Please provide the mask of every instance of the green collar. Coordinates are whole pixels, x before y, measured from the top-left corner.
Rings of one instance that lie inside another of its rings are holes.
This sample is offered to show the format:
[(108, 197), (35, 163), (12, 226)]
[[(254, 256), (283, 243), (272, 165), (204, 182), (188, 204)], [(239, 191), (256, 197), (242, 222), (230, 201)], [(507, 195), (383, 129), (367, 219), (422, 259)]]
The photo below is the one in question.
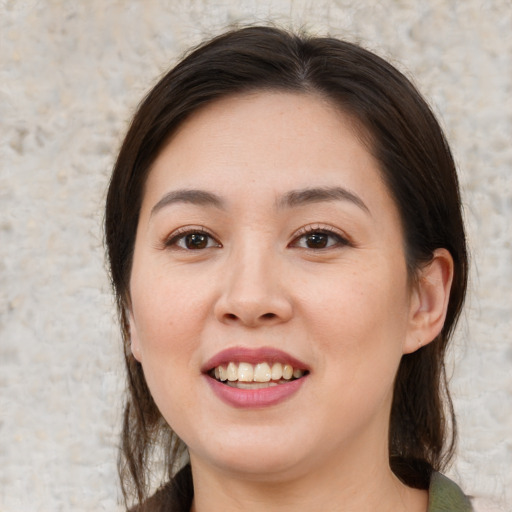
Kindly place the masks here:
[(473, 509), (469, 500), (455, 483), (440, 473), (434, 472), (431, 477), (429, 492), (429, 503), (428, 512), (472, 512)]

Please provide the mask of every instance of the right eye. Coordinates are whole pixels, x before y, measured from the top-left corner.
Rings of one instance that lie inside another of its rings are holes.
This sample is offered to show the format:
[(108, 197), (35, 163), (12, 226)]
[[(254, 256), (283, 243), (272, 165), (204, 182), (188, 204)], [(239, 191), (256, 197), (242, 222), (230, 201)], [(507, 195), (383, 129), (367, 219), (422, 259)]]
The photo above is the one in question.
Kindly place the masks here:
[(216, 247), (221, 247), (221, 244), (208, 233), (206, 231), (194, 229), (195, 230), (187, 230), (172, 234), (169, 239), (165, 242), (166, 247), (175, 247), (186, 250), (201, 250)]

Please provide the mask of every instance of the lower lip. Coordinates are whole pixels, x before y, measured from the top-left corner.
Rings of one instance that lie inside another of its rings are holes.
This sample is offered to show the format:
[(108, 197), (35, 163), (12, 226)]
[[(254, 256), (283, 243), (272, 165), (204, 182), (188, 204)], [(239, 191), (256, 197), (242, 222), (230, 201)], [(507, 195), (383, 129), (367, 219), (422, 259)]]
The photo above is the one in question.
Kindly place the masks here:
[(223, 401), (229, 405), (238, 408), (260, 408), (275, 405), (288, 399), (300, 389), (307, 377), (303, 377), (283, 384), (266, 388), (252, 389), (242, 389), (231, 387), (216, 380), (207, 375), (204, 375), (215, 394)]

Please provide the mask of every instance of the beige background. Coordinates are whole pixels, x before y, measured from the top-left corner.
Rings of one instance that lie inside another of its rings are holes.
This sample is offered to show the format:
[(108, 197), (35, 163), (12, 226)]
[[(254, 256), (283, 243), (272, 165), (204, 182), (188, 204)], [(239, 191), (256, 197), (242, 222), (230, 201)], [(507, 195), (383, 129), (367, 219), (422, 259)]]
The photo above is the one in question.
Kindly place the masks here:
[(118, 491), (115, 463), (122, 377), (118, 334), (102, 257), (102, 205), (110, 168), (133, 108), (156, 79), (188, 47), (233, 22), (263, 21), (271, 18), (285, 26), (302, 27), (359, 41), (392, 61), (414, 79), (438, 112), (459, 164), (472, 252), (471, 292), (452, 358), (455, 363), (452, 384), (460, 426), (459, 455), (450, 473), (469, 492), (497, 505), (482, 505), (482, 510), (512, 510), (512, 13), (511, 0), (309, 0), (258, 0), (216, 1), (0, 0), (0, 512), (117, 510)]

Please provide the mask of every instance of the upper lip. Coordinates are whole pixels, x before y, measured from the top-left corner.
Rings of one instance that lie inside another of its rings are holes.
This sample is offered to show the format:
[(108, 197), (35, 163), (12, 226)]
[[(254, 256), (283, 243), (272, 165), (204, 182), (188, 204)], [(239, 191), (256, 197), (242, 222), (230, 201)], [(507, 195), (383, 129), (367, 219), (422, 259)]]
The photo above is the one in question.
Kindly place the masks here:
[(226, 365), (230, 362), (238, 363), (243, 362), (254, 364), (265, 362), (270, 364), (278, 362), (284, 364), (289, 364), (295, 368), (303, 370), (310, 370), (309, 366), (305, 363), (285, 352), (279, 349), (268, 347), (255, 348), (239, 347), (232, 347), (219, 352), (209, 359), (206, 363), (202, 365), (201, 372), (206, 373), (219, 366)]

